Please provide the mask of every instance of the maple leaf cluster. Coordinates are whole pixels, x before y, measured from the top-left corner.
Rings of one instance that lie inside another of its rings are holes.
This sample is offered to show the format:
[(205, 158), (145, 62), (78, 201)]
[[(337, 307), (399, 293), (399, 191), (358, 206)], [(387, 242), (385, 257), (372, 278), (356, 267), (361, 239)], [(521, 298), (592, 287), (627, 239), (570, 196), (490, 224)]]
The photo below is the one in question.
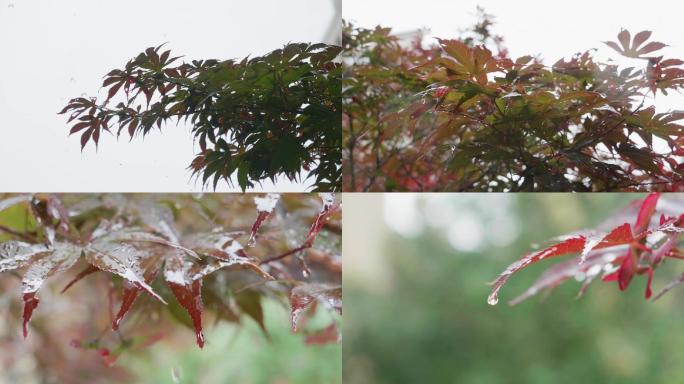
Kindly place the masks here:
[[(543, 249), (529, 254), (511, 264), (493, 283), (493, 288), (487, 302), (492, 305), (497, 304), (499, 291), (512, 275), (532, 264), (542, 262), (547, 259), (576, 254), (572, 259), (557, 264), (545, 271), (532, 286), (509, 303), (516, 304), (544, 290), (551, 290), (567, 280), (574, 279), (582, 281), (579, 297), (597, 277), (606, 282), (615, 282), (621, 291), (627, 289), (635, 276), (647, 276), (645, 295), (646, 300), (652, 298), (652, 283), (654, 271), (669, 259), (684, 259), (684, 255), (681, 250), (681, 244), (684, 239), (684, 206), (678, 196), (665, 197), (655, 191), (643, 199), (634, 201), (628, 208), (608, 219), (596, 230), (579, 232), (565, 235), (553, 240), (551, 245)], [(652, 299), (657, 299), (679, 284), (684, 282), (684, 274), (663, 287)]]
[[(69, 134), (79, 134), (82, 150), (90, 140), (97, 146), (102, 132), (121, 134), (126, 131), (131, 138), (147, 135), (150, 131), (174, 120), (191, 123), (193, 135), (201, 150), (189, 166), (194, 175), (201, 176), (203, 185), (210, 184), (215, 188), (221, 180), (231, 184), (231, 175), (236, 175), (238, 184), (243, 191), (266, 179), (274, 180), (281, 174), (292, 180), (300, 180), (304, 171), (305, 177), (314, 179), (315, 191), (328, 192), (340, 190), (341, 174), (339, 167), (341, 152), (340, 113), (341, 65), (334, 61), (342, 49), (336, 45), (293, 43), (263, 55), (241, 60), (194, 60), (189, 63), (174, 64), (181, 57), (172, 57), (170, 50), (162, 51), (162, 46), (151, 47), (127, 62), (123, 69), (114, 69), (105, 76), (102, 86), (108, 88), (105, 100), (99, 101), (95, 98), (80, 97), (72, 99), (59, 113), (69, 115), (68, 123), (74, 122)], [(109, 105), (122, 90), (124, 99), (113, 107)]]
[[(266, 334), (261, 306), (262, 296), (285, 301), (291, 304), (293, 332), (304, 332), (309, 345), (341, 341), (336, 316), (325, 329), (307, 329), (306, 324), (319, 306), (341, 315), (341, 261), (340, 257), (341, 205), (338, 199), (331, 193), (278, 195), (273, 193), (254, 197), (234, 195), (69, 195), (35, 194), (9, 195), (0, 200), (0, 212), (19, 209), (29, 218), (24, 229), (0, 224), (0, 272), (20, 270), (23, 304), (22, 326), (24, 338), (28, 336), (29, 324), (34, 312), (39, 310), (39, 292), (49, 277), (78, 270), (62, 292), (93, 273), (109, 274), (121, 293), (110, 292), (110, 307), (118, 300), (118, 310), (110, 308), (110, 329), (117, 334), (142, 293), (173, 312), (179, 304), (194, 328), (197, 346), (204, 347), (203, 316), (205, 306), (219, 319), (238, 322), (243, 314), (255, 320)], [(115, 353), (96, 342), (85, 343), (77, 339), (72, 342), (74, 347), (97, 349), (106, 363), (112, 364), (129, 343), (122, 341)]]

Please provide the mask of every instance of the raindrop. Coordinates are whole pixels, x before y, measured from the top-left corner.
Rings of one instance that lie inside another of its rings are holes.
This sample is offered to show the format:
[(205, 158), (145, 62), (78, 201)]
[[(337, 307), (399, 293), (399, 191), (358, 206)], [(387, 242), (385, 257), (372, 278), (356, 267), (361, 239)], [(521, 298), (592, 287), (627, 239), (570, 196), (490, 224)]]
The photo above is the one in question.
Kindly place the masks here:
[(589, 254), (595, 247), (599, 245), (605, 236), (604, 234), (590, 234), (585, 237), (585, 241), (583, 249), (580, 258), (580, 265), (586, 261)]
[(303, 256), (298, 254), (297, 259), (302, 270), (302, 274), (304, 278), (308, 278), (311, 274), (311, 272)]
[(519, 97), (523, 96), (520, 93), (516, 92), (511, 92), (505, 95), (501, 96), (501, 98), (506, 98)]
[(255, 197), (254, 202), (256, 206), (258, 214), (256, 219), (252, 227), (249, 239), (247, 243), (247, 247), (252, 247), (255, 245), (257, 232), (262, 224), (270, 215), (273, 211), (278, 201), (279, 201), (280, 195), (275, 193), (270, 193), (263, 197)]
[(171, 370), (171, 375), (173, 382), (178, 384), (181, 383), (181, 371), (180, 367), (173, 367)]
[(319, 197), (320, 197), (324, 204), (324, 209), (328, 208), (333, 204), (335, 196), (334, 193), (319, 193)]

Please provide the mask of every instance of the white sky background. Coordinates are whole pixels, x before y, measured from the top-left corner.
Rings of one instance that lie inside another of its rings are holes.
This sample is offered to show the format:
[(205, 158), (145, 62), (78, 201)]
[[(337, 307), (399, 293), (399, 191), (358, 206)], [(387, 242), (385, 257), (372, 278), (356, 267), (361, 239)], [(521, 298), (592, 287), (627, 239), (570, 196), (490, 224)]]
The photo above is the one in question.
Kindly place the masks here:
[[(502, 0), (424, 0), (419, 2), (403, 0), (344, 0), (343, 17), (369, 29), (379, 24), (391, 28), (396, 32), (404, 32), (428, 27), (431, 36), (444, 38), (457, 37), (460, 30), (474, 24), (478, 4), (495, 17), (494, 33), (502, 35), (512, 57), (541, 54), (547, 65), (553, 64), (556, 60), (590, 48), (598, 48), (598, 58), (617, 58), (619, 54), (601, 43), (608, 40), (617, 41), (617, 35), (623, 27), (633, 34), (642, 30), (653, 30), (651, 41), (660, 41), (671, 46), (661, 51), (667, 57), (684, 59), (684, 36), (681, 19), (684, 12), (684, 2), (668, 0), (633, 0), (611, 1), (583, 0), (564, 1)], [(684, 96), (676, 94), (666, 98), (659, 94), (655, 103), (659, 111), (674, 109), (684, 110)], [(642, 68), (643, 60), (629, 64)]]
[[(81, 154), (78, 134), (69, 138), (65, 115), (56, 115), (70, 98), (86, 94), (92, 97), (100, 88), (103, 76), (112, 69), (124, 67), (125, 62), (146, 48), (166, 42), (174, 55), (184, 55), (186, 60), (215, 58), (225, 59), (264, 54), (289, 42), (322, 42), (334, 19), (335, 9), (331, 0), (166, 1), (96, 0), (45, 1), (0, 0), (0, 149), (0, 191), (87, 192), (162, 192), (200, 191), (202, 182), (190, 181), (190, 172), (186, 170), (198, 148), (192, 141), (189, 127), (168, 125), (142, 139), (137, 137), (131, 143), (123, 133), (120, 140), (103, 133), (97, 153), (91, 142)], [(284, 178), (274, 188), (271, 182), (262, 184), (265, 190), (304, 191), (307, 185), (295, 185)], [(230, 190), (225, 184), (219, 191)]]

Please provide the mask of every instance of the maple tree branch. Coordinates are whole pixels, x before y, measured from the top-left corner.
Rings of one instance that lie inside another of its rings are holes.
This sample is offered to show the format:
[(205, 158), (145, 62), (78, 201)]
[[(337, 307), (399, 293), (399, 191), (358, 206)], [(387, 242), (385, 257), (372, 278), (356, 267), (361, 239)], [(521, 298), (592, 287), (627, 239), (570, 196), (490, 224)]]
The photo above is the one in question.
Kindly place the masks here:
[(269, 263), (279, 260), (280, 260), (291, 255), (299, 252), (311, 247), (311, 245), (303, 244), (303, 245), (285, 252), (277, 256), (272, 257), (266, 259), (259, 262), (259, 265), (263, 265)]
[(355, 177), (354, 151), (356, 143), (356, 139), (358, 139), (354, 136), (353, 123), (353, 119), (349, 112), (346, 112), (347, 116), (348, 116), (350, 137), (348, 146), (349, 156), (349, 163), (351, 186), (351, 190), (354, 191), (356, 186)]
[(36, 240), (35, 236), (33, 236), (29, 234), (17, 231), (11, 228), (1, 225), (0, 226), (0, 232), (4, 232), (30, 242), (35, 242)]

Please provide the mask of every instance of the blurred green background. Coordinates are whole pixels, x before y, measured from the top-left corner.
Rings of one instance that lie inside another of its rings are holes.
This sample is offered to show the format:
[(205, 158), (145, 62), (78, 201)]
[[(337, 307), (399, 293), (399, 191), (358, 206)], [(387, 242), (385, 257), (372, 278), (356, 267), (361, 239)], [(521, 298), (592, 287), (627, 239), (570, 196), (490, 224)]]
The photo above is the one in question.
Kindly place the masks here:
[[(646, 278), (636, 278), (627, 291), (621, 294), (615, 283), (594, 282), (582, 299), (575, 299), (581, 284), (573, 280), (566, 282), (545, 298), (538, 296), (511, 308), (506, 304), (532, 284), (542, 271), (564, 258), (542, 262), (518, 273), (502, 288), (499, 305), (493, 307), (486, 303), (490, 282), (512, 262), (554, 236), (596, 226), (607, 216), (643, 194), (404, 194), (345, 194), (344, 273), (345, 301), (344, 346), (344, 382), (353, 383), (684, 383), (684, 359), (683, 290), (676, 289), (655, 303), (643, 299)], [(654, 285), (656, 292), (675, 275), (682, 272), (684, 266), (674, 262), (656, 271)]]
[[(256, 323), (246, 319), (242, 326), (223, 322), (208, 328), (206, 333), (207, 344), (202, 351), (192, 345), (192, 335), (187, 339), (188, 343), (181, 345), (172, 345), (162, 342), (151, 347), (148, 353), (128, 356), (124, 354), (118, 363), (132, 371), (142, 383), (173, 383), (173, 375), (177, 377), (179, 383), (229, 383), (280, 384), (337, 383), (341, 382), (342, 362), (342, 349), (340, 344), (330, 344), (322, 346), (306, 346), (301, 335), (290, 332), (289, 323), (289, 309), (273, 301), (264, 301), (265, 324), (271, 338), (270, 342), (266, 339)], [(311, 324), (322, 328), (330, 322), (330, 314), (320, 312)]]

